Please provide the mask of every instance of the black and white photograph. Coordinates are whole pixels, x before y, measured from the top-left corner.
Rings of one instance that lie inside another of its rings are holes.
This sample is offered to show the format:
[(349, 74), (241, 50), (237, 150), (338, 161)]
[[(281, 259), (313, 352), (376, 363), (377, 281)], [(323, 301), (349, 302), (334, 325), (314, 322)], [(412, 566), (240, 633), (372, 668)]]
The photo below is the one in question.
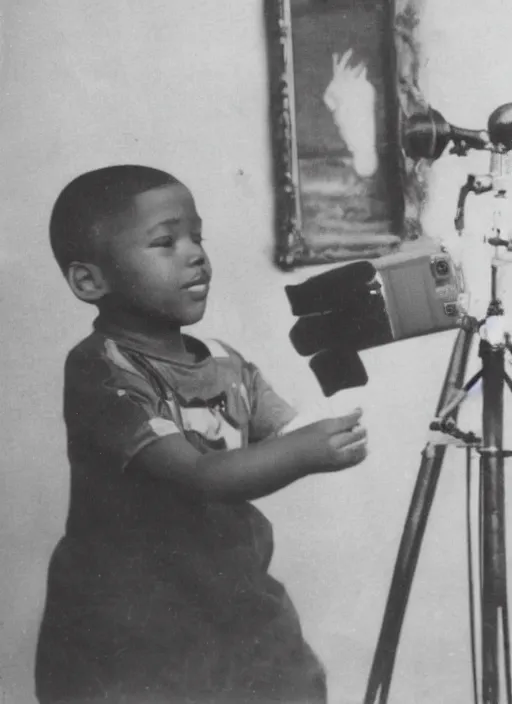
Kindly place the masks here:
[(511, 10), (500, 0), (67, 0), (0, 0), (1, 179), (0, 198), (1, 441), (0, 486), (0, 704), (512, 704), (510, 633), (511, 456), (510, 403), (512, 388), (512, 163)]

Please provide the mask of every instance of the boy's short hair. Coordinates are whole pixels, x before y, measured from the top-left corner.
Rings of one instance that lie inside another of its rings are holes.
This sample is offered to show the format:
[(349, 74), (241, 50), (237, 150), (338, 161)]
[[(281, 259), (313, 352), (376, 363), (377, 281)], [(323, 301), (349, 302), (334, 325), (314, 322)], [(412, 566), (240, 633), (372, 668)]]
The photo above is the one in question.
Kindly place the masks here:
[(55, 258), (65, 276), (72, 261), (91, 261), (94, 253), (92, 244), (94, 235), (98, 228), (105, 220), (123, 214), (135, 196), (150, 189), (181, 183), (169, 173), (154, 168), (137, 165), (114, 165), (87, 172), (77, 177), (64, 188), (57, 199), (53, 208), (50, 221), (50, 242)]

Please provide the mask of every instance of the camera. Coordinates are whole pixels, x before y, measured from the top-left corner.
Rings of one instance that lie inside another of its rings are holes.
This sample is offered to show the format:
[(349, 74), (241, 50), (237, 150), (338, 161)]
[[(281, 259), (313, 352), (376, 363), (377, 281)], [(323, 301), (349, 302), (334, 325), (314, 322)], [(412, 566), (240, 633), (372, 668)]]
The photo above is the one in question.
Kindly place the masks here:
[(456, 328), (463, 313), (461, 302), (465, 289), (463, 274), (446, 249), (429, 239), (424, 239), (406, 244), (401, 252), (383, 257), (374, 263), (366, 260), (347, 264), (311, 278), (300, 284), (286, 286), (285, 290), (293, 313), (298, 319), (290, 330), (290, 339), (295, 349), (301, 356), (310, 357), (310, 367), (317, 378), (325, 395), (329, 396), (341, 389), (364, 385), (368, 378), (358, 353), (363, 350), (400, 340)]

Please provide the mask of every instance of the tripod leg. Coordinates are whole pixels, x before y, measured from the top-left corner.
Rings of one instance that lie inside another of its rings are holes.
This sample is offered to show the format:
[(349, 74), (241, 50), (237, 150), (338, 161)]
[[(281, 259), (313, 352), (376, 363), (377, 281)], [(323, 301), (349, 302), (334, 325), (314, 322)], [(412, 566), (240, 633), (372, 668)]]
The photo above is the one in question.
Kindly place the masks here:
[[(429, 442), (423, 452), (420, 468), (402, 535), (378, 642), (374, 657), (365, 695), (364, 704), (372, 704), (378, 699), (383, 704), (387, 701), (402, 626), (414, 575), (425, 530), (438, 483), (446, 448), (440, 445), (433, 446)], [(468, 326), (460, 330), (456, 339), (437, 407), (436, 416), (445, 407), (454, 389), (460, 389), (463, 384), (473, 336), (473, 329)]]
[(499, 634), (501, 625), (504, 673), (508, 703), (511, 699), (510, 666), (510, 646), (508, 628), (508, 614), (506, 568), (503, 432), (503, 396), (505, 376), (504, 371), (504, 349), (482, 341), (480, 352), (483, 364), (483, 444), (480, 464), (482, 483), (482, 528), (483, 542), (482, 567), (483, 571), (482, 590), (482, 694), (484, 704), (498, 704), (500, 700), (500, 647)]

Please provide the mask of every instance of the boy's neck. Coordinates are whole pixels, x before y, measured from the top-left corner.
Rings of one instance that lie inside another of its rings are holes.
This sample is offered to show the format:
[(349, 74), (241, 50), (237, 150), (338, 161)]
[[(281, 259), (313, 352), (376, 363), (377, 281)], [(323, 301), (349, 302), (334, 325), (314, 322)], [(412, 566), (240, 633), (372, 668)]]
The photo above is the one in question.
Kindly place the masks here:
[(162, 321), (130, 311), (117, 309), (113, 310), (107, 306), (101, 307), (94, 327), (107, 334), (112, 334), (124, 340), (128, 343), (131, 341), (138, 346), (144, 347), (146, 351), (158, 357), (172, 359), (178, 361), (192, 361), (193, 356), (187, 348), (181, 331), (181, 327), (173, 325), (166, 321)]

